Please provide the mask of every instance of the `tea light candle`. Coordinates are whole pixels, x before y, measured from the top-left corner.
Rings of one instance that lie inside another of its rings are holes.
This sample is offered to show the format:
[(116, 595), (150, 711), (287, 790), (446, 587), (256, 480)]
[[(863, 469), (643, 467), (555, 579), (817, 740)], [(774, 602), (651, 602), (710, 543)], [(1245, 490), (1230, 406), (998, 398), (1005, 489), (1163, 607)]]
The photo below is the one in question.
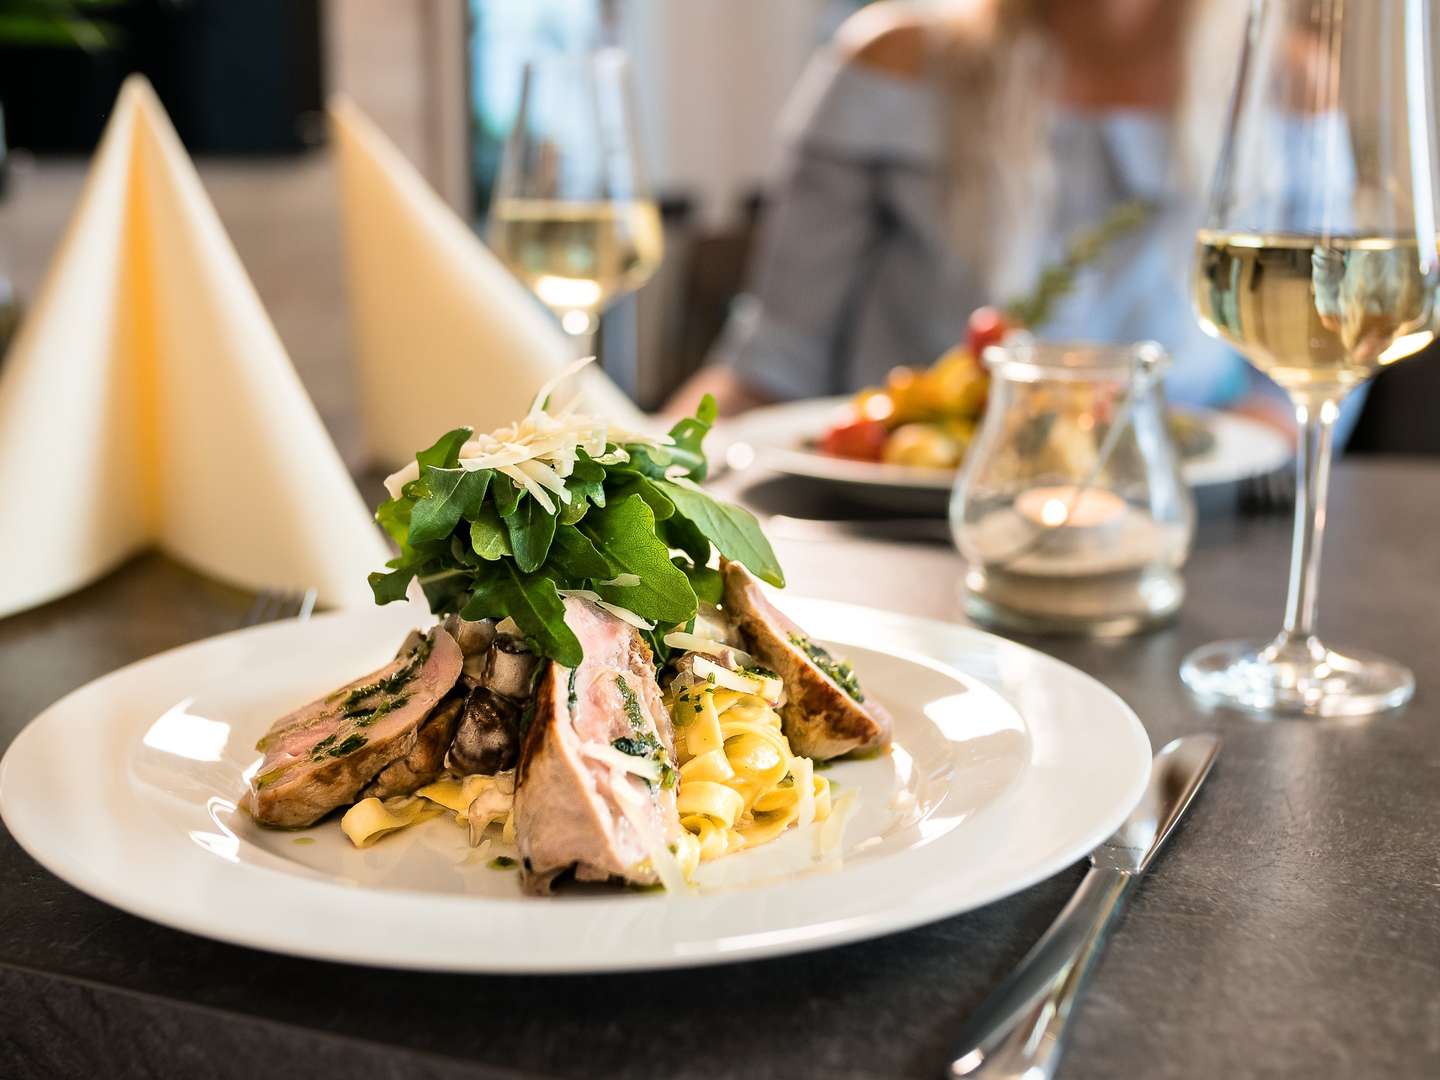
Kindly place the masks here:
[(1015, 498), (1014, 505), (1016, 511), (1031, 522), (1044, 528), (1093, 529), (1122, 521), (1127, 509), (1125, 501), (1114, 493), (1103, 489), (1089, 488), (1083, 490), (1067, 485), (1035, 488), (1024, 491)]

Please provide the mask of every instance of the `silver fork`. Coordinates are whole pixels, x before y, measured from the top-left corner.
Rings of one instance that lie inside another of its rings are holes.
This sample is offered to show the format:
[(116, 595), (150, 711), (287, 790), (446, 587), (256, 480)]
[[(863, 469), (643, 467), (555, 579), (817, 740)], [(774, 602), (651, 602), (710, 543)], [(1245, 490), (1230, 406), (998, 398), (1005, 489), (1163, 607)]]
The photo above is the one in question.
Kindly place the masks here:
[(301, 592), (290, 590), (265, 590), (258, 593), (242, 624), (248, 627), (292, 617), (301, 621), (307, 620), (313, 612), (318, 596), (317, 590), (312, 587)]

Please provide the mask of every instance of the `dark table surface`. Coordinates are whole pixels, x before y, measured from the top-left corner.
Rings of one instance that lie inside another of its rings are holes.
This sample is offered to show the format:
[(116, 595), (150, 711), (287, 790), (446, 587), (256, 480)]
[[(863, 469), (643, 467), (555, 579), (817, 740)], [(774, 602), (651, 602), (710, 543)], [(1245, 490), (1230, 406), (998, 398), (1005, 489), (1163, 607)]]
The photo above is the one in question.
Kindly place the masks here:
[[(1128, 642), (1030, 641), (1107, 682), (1139, 712), (1155, 745), (1186, 732), (1217, 729), (1226, 741), (1218, 769), (1174, 842), (1135, 897), (1081, 1006), (1064, 1079), (1125, 1077), (1440, 1076), (1440, 579), (1440, 465), (1396, 461), (1340, 464), (1335, 477), (1320, 620), (1329, 637), (1379, 650), (1415, 668), (1420, 691), (1407, 709), (1348, 726), (1203, 713), (1186, 699), (1175, 673), (1187, 649), (1218, 637), (1264, 634), (1278, 628), (1289, 551), (1284, 517), (1207, 519), (1186, 572), (1191, 594), (1177, 625)], [(812, 955), (694, 971), (564, 978), (484, 977), (398, 973), (275, 956), (196, 938), (123, 914), (60, 883), (0, 831), (0, 1076), (306, 1077), (351, 1074), (373, 1077), (937, 1077), (959, 1023), (1035, 941), (1079, 880), (1080, 865), (1007, 900), (914, 931)], [(0, 622), (0, 747), (49, 702), (118, 665), (241, 624), (251, 599), (152, 554), (56, 604)], [(773, 531), (796, 591), (956, 620), (959, 558), (943, 545), (867, 538), (863, 524), (835, 528), (795, 520), (827, 509), (809, 492), (769, 483), (753, 491), (756, 505), (788, 514)]]

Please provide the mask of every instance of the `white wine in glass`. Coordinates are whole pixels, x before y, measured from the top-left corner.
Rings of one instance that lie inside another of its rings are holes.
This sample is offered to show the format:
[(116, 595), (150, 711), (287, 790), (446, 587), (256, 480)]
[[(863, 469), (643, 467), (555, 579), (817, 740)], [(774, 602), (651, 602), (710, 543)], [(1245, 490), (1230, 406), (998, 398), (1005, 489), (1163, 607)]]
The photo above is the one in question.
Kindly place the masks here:
[(515, 123), (507, 142), (489, 216), (487, 240), (500, 259), (555, 315), (583, 354), (597, 328), (600, 313), (616, 298), (641, 287), (658, 269), (664, 252), (659, 212), (648, 193), (637, 154), (630, 109), (626, 58), (617, 48), (604, 48), (577, 53), (552, 53), (526, 63)]
[(565, 331), (576, 335), (592, 333), (600, 312), (616, 297), (641, 287), (659, 267), (663, 246), (659, 214), (654, 204), (647, 200), (586, 202), (544, 199), (501, 198), (491, 206), (489, 244), (512, 271), (560, 320)]
[(1194, 302), (1203, 329), (1229, 342), (1290, 395), (1299, 425), (1297, 507), (1285, 628), (1271, 641), (1221, 641), (1193, 652), (1182, 665), (1182, 679), (1204, 702), (1260, 712), (1359, 717), (1404, 703), (1413, 694), (1413, 675), (1397, 663), (1359, 650), (1330, 648), (1316, 632), (1317, 596), (1333, 429), (1343, 399), (1381, 368), (1430, 344), (1435, 335), (1437, 268), (1437, 174), (1431, 2), (1419, 0), (1253, 0), (1246, 43), (1205, 227), (1198, 232), (1193, 269)]

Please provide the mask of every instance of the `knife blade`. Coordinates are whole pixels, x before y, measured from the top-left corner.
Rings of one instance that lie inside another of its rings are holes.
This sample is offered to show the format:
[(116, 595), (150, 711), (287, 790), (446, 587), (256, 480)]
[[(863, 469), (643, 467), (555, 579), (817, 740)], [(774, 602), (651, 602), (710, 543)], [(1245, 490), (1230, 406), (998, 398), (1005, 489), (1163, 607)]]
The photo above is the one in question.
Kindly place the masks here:
[(960, 1034), (960, 1050), (944, 1074), (951, 1080), (1050, 1080), (1059, 1064), (1071, 1012), (1103, 948), (1106, 935), (1142, 875), (1147, 871), (1210, 772), (1220, 746), (1218, 736), (1191, 735), (1171, 741), (1155, 755), (1151, 776), (1141, 800), (1117, 832), (1091, 854), (1091, 867), (1074, 896), (1016, 969), (968, 1021)]

